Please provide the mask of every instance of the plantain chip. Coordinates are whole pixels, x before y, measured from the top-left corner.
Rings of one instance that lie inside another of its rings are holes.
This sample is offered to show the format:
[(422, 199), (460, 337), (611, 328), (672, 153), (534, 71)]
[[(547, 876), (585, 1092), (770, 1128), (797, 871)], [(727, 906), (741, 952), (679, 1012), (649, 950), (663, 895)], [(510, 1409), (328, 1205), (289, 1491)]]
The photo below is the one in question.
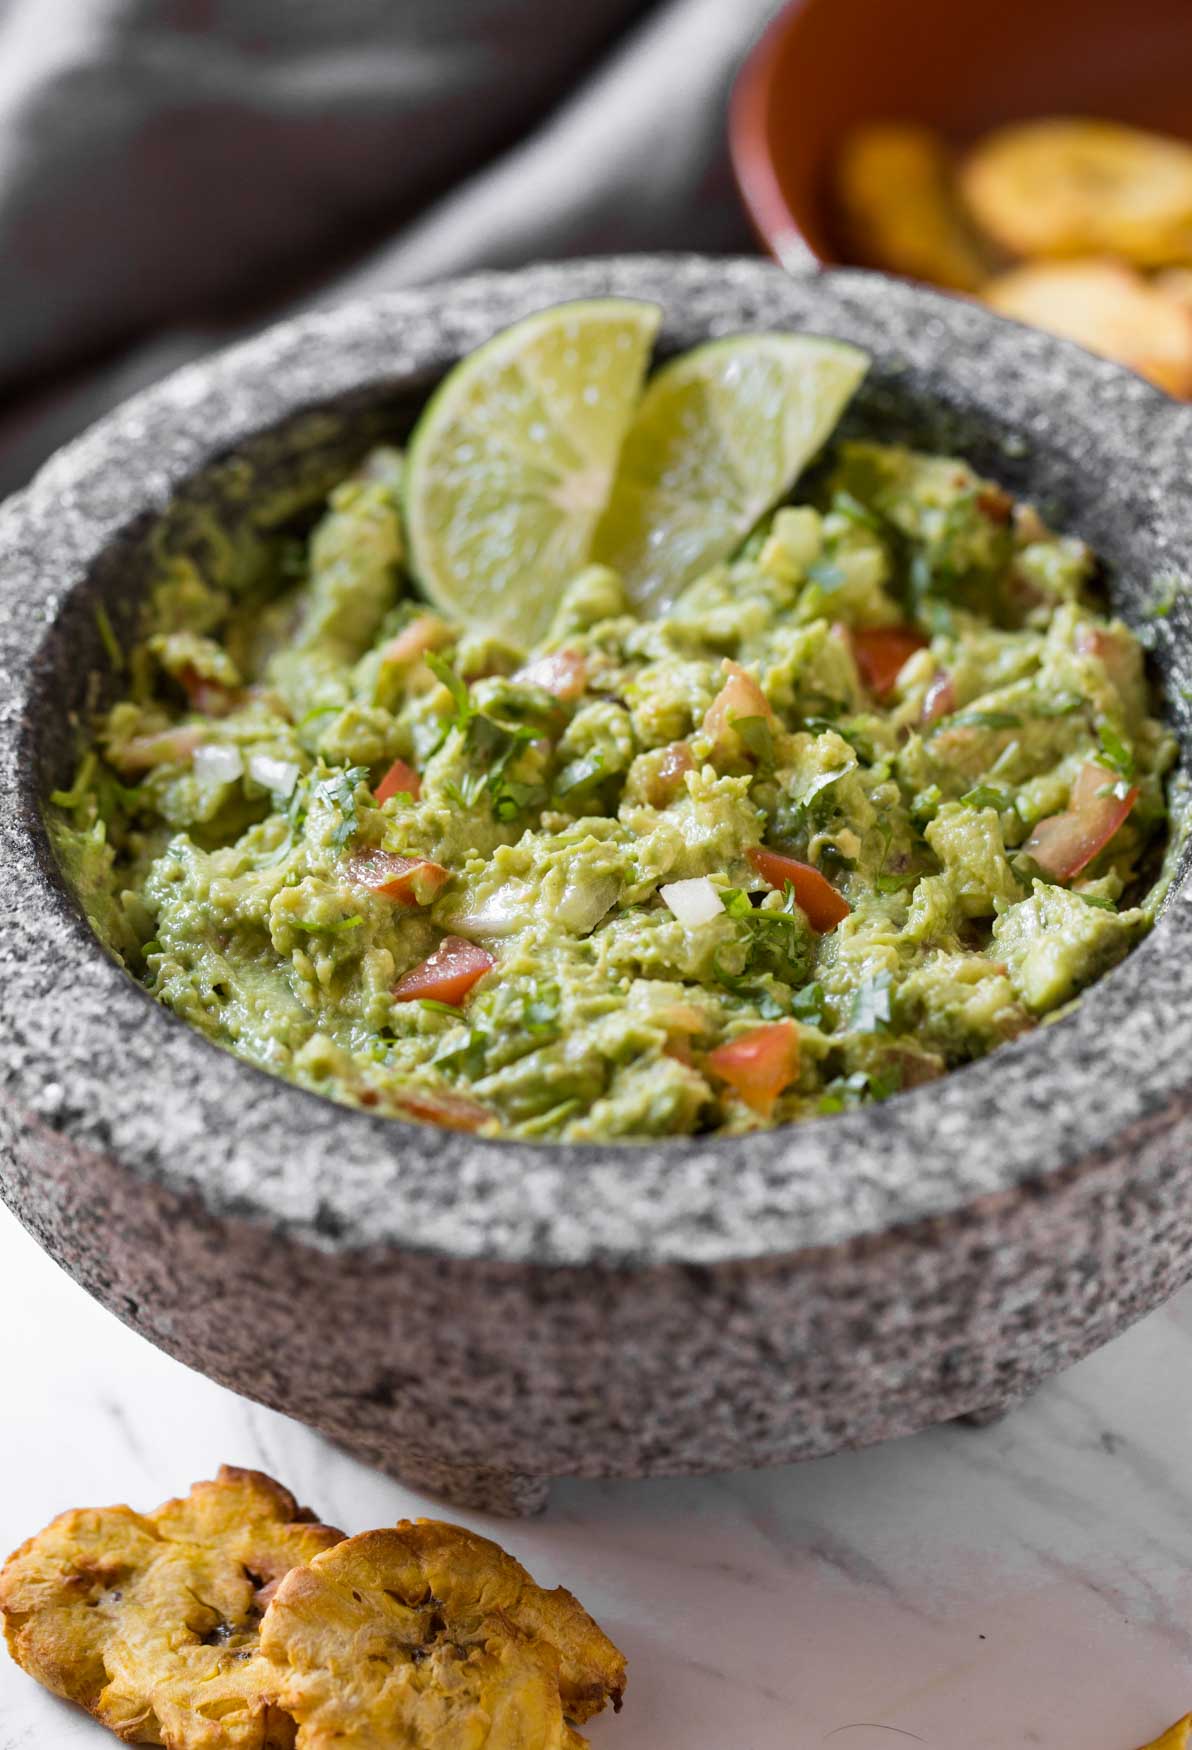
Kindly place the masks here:
[(837, 198), (850, 253), (865, 264), (960, 291), (975, 292), (992, 268), (971, 232), (952, 190), (949, 154), (943, 140), (929, 129), (907, 124), (888, 123), (857, 128), (845, 139), (837, 165)]
[(1106, 121), (1054, 118), (1007, 126), (988, 135), (974, 147), (961, 169), (960, 190), (974, 220), (997, 245), (1014, 255), (1053, 257), (1112, 254), (1140, 266), (1158, 266), (1192, 259), (1192, 145)]
[(286, 1576), (262, 1625), (261, 1649), (277, 1670), (277, 1698), (298, 1725), (297, 1750), (367, 1750), (390, 1742), (419, 1750), (529, 1750), (580, 1750), (586, 1742), (569, 1722), (581, 1724), (611, 1701), (618, 1708), (625, 1681), (625, 1659), (573, 1597), (562, 1588), (547, 1593), (500, 1547), (459, 1527), (427, 1520), (354, 1536)]
[(125, 1506), (65, 1512), (13, 1554), (0, 1573), (0, 1608), (13, 1658), (45, 1687), (85, 1708), (127, 1742), (167, 1745), (173, 1750), (290, 1750), (294, 1724), (273, 1705), (276, 1674), (258, 1650), (259, 1627), (272, 1592), (285, 1574), (340, 1540), (342, 1534), (313, 1520), (284, 1488), (260, 1473), (223, 1467), (215, 1481), (196, 1484), (189, 1495), (141, 1516)]
[(1068, 262), (1040, 262), (1013, 270), (988, 283), (982, 294), (991, 307), (1000, 313), (1074, 341), (1143, 375), (1177, 398), (1192, 394), (1192, 313), (1123, 264), (1100, 260), (1080, 260)]
[(1139, 1748), (1141, 1750), (1192, 1750), (1192, 1714), (1188, 1714), (1174, 1724), (1156, 1740)]

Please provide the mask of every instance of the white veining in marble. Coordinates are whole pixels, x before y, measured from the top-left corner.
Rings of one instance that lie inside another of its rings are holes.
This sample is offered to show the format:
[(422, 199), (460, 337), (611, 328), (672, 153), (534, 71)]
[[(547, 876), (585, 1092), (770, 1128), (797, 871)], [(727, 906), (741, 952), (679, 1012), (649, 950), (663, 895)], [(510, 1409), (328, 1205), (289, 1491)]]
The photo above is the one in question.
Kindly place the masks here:
[[(545, 1583), (571, 1586), (630, 1656), (626, 1711), (589, 1727), (594, 1750), (892, 1750), (920, 1745), (936, 1750), (1132, 1750), (1192, 1705), (1192, 1290), (1000, 1422), (983, 1430), (956, 1427), (807, 1466), (713, 1479), (557, 1486), (547, 1516), (529, 1524), (458, 1515), (506, 1544)], [(0, 1430), (0, 1542), (7, 1551), (64, 1507), (124, 1500), (148, 1508), (226, 1461), (268, 1469), (329, 1520), (352, 1532), (406, 1515), (451, 1513), (354, 1462), (307, 1429), (234, 1396), (157, 1352), (96, 1306), (0, 1211), (2, 1426)], [(0, 1750), (96, 1750), (115, 1739), (39, 1690), (0, 1654)]]

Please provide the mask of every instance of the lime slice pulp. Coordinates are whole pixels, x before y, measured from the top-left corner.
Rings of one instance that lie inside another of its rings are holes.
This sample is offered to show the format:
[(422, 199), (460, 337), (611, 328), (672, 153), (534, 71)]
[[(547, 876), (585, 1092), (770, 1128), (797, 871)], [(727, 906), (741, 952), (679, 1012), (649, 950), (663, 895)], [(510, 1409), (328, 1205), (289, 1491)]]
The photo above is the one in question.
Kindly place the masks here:
[(412, 570), (429, 599), (446, 614), (530, 646), (544, 635), (563, 586), (588, 560), (595, 528), (607, 504), (623, 440), (633, 418), (661, 313), (655, 305), (630, 300), (600, 299), (555, 306), (516, 323), (461, 361), (441, 384), (418, 421), (409, 446), (404, 501)]
[(625, 440), (612, 497), (593, 539), (592, 557), (619, 570), (635, 606), (643, 613), (662, 614), (693, 578), (733, 552), (761, 517), (785, 496), (831, 434), (869, 366), (867, 354), (846, 343), (799, 334), (756, 333), (706, 343), (666, 364), (649, 383)]

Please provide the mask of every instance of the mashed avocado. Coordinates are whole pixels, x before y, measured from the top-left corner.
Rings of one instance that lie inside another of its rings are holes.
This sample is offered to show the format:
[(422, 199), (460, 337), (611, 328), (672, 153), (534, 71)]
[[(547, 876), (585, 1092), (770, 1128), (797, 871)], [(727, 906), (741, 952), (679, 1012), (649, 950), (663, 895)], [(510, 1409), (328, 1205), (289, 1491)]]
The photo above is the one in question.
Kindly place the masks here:
[(100, 935), (163, 1004), (251, 1062), (346, 1102), (468, 1129), (571, 1141), (752, 1130), (876, 1101), (991, 1051), (1057, 1009), (1123, 956), (1153, 920), (1142, 892), (1164, 834), (1172, 738), (1151, 715), (1138, 642), (1090, 602), (1093, 556), (957, 461), (856, 442), (839, 447), (807, 502), (781, 507), (730, 562), (698, 578), (664, 619), (639, 619), (613, 571), (593, 566), (573, 579), (542, 645), (527, 651), (441, 619), (413, 593), (403, 565), (399, 454), (381, 449), (334, 492), (307, 540), (280, 543), (264, 578), (226, 587), (176, 559), (153, 597), (145, 635), (125, 669), (127, 697), (105, 714), (71, 792), (56, 794), (57, 843)]

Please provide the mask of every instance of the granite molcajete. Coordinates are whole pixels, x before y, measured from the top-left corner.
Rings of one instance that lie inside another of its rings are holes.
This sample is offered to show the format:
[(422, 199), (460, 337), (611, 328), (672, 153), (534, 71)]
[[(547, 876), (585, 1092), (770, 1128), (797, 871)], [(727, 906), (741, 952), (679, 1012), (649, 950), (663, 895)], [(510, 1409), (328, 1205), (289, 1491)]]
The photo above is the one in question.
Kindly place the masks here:
[[(164, 381), (64, 450), (0, 515), (0, 1174), (4, 1195), (43, 1245), (108, 1307), (179, 1359), (306, 1421), (414, 1483), (475, 1504), (526, 1510), (544, 1500), (549, 1477), (703, 1471), (811, 1456), (1007, 1404), (1123, 1327), (1192, 1275), (1192, 912), (1179, 881), (1154, 934), (1065, 1019), (963, 1071), (871, 1110), (738, 1140), (571, 1147), (480, 1140), (343, 1109), (237, 1062), (160, 1008), (102, 951), (58, 875), (41, 822), (42, 798), (69, 777), (90, 674), (107, 675), (94, 608), (103, 601), (119, 635), (129, 635), (153, 550), (202, 540), (198, 507), (232, 526), (268, 497), (312, 502), (380, 432), (401, 434), (449, 363), (516, 317), (560, 299), (617, 293), (661, 302), (664, 351), (748, 327), (799, 327), (860, 342), (876, 360), (852, 424), (959, 453), (1090, 540), (1109, 562), (1115, 605), (1137, 624), (1161, 577), (1187, 581), (1192, 550), (1192, 415), (1119, 370), (962, 302), (858, 272), (794, 282), (762, 263), (637, 259), (484, 276), (303, 317)], [(1187, 764), (1192, 747), (1192, 595), (1152, 626)]]

